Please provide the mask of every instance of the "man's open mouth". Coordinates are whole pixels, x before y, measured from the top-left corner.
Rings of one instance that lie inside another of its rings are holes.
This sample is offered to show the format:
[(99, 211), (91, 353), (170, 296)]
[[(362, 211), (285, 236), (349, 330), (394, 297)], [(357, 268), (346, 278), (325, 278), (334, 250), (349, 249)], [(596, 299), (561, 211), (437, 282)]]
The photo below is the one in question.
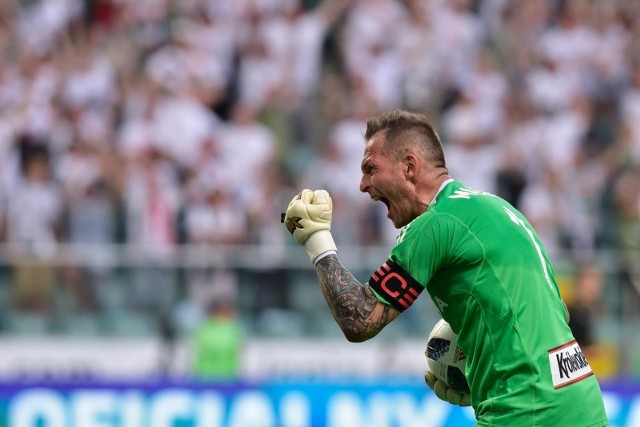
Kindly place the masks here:
[(372, 199), (375, 201), (379, 201), (385, 204), (388, 210), (390, 207), (390, 205), (388, 199), (385, 198), (380, 196), (372, 196)]

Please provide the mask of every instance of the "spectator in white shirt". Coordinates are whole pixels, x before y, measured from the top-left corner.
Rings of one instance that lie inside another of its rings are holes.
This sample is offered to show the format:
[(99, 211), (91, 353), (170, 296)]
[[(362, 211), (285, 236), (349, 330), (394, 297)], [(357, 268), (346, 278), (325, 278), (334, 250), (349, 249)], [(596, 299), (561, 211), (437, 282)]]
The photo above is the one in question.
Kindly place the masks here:
[(50, 262), (55, 255), (62, 231), (63, 197), (58, 184), (53, 180), (46, 145), (27, 145), (23, 141), (21, 160), (23, 176), (14, 189), (13, 187), (8, 195), (9, 202), (6, 206), (5, 223), (6, 239), (16, 260), (13, 270), (15, 286), (13, 290), (14, 303), (18, 309), (46, 312), (50, 307), (50, 298), (54, 288), (56, 277), (56, 270)]

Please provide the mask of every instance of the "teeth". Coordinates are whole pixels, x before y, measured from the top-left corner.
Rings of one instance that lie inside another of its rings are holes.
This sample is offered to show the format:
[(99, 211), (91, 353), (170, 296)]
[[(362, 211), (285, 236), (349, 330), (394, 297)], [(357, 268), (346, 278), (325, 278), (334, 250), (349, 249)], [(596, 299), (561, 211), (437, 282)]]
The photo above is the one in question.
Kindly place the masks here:
[(381, 199), (382, 198), (378, 196), (374, 196), (371, 198), (375, 201), (380, 201)]

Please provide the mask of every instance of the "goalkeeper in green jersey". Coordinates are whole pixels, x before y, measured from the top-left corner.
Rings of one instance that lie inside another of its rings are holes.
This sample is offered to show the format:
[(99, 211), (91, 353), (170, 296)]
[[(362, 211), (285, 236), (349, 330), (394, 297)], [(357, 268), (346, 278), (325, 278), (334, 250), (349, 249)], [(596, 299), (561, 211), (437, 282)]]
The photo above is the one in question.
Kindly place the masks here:
[(370, 339), (411, 305), (425, 288), (441, 315), (458, 335), (458, 343), (466, 355), (466, 372), (471, 394), (459, 394), (426, 371), (425, 378), (438, 397), (453, 404), (473, 405), (478, 426), (608, 426), (600, 387), (586, 359), (571, 332), (550, 261), (537, 234), (525, 217), (511, 205), (497, 196), (467, 187), (449, 176), (438, 136), (424, 115), (398, 110), (369, 119), (367, 124), (360, 190), (387, 206), (389, 219), (401, 230), (390, 256), (365, 284), (361, 284), (341, 265), (331, 233), (332, 201), (325, 190), (304, 190), (292, 199), (283, 217), (286, 227), (305, 248), (316, 269), (322, 291), (333, 316), (349, 341), (358, 342)]

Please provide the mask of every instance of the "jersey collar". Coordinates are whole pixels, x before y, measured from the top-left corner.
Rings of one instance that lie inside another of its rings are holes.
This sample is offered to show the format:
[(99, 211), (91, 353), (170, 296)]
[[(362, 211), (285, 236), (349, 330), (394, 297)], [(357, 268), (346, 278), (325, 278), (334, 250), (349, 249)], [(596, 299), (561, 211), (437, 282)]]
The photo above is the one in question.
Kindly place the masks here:
[(438, 196), (448, 184), (454, 181), (454, 179), (452, 178), (450, 178), (448, 179), (442, 183), (436, 194), (430, 203), (428, 207), (429, 208), (436, 204)]

